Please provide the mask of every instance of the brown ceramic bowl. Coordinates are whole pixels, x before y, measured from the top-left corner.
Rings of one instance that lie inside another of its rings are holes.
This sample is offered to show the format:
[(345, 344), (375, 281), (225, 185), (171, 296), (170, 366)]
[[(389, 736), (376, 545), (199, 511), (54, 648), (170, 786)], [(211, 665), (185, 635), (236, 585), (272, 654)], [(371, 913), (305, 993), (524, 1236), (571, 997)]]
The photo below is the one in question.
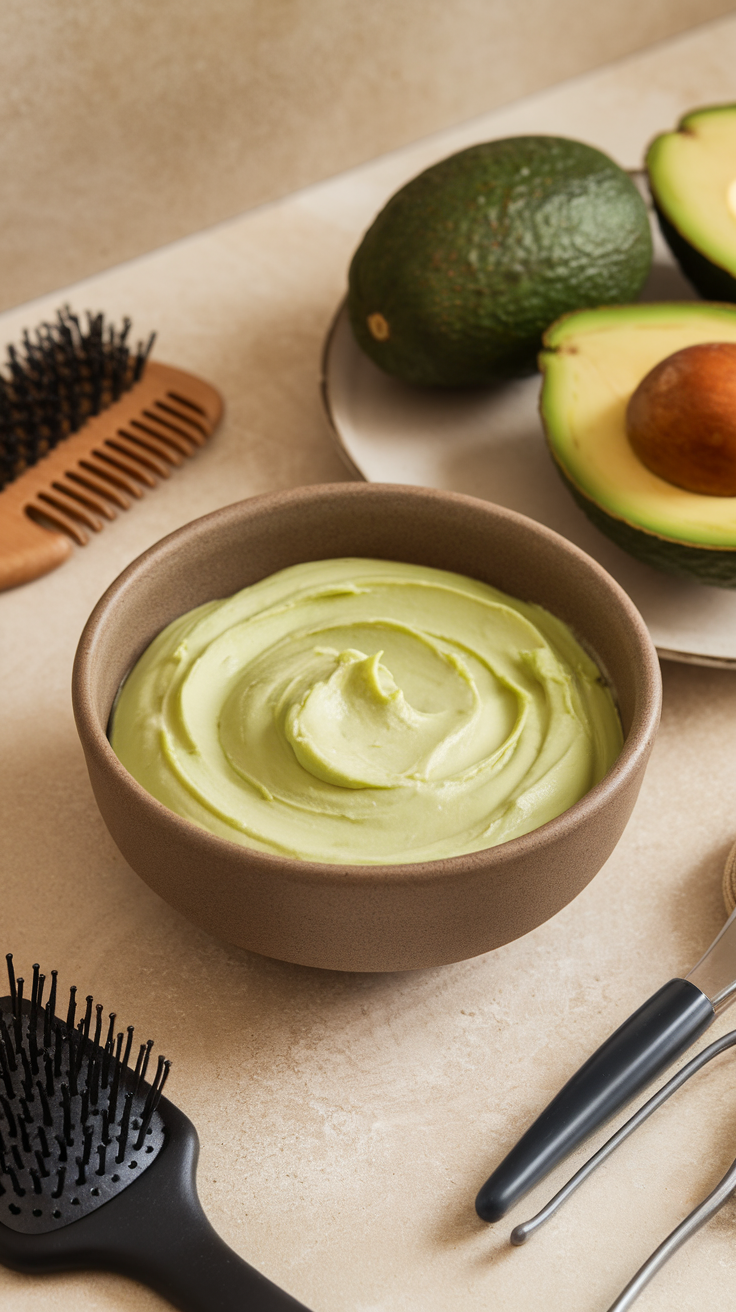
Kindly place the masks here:
[[(472, 957), (519, 937), (552, 916), (578, 894), (604, 863), (618, 841), (634, 805), (658, 724), (661, 685), (657, 656), (642, 618), (621, 588), (598, 564), (557, 534), (518, 514), (466, 496), (411, 487), (345, 483), (310, 487), (235, 503), (191, 523), (154, 545), (120, 575), (97, 605), (83, 632), (72, 675), (75, 716), (97, 802), (112, 836), (130, 865), (156, 892), (195, 923), (229, 942), (286, 961), (339, 970), (386, 971), (427, 967)], [(567, 622), (611, 680), (626, 734), (622, 754), (604, 780), (565, 813), (523, 837), (471, 854), (421, 864), (353, 866), (311, 862), (260, 853), (209, 833), (158, 803), (128, 774), (109, 747), (106, 730), (114, 697), (123, 678), (152, 638), (172, 619), (207, 600), (222, 597), (296, 562), (351, 555), (419, 563), (467, 574), (523, 599), (540, 603)]]

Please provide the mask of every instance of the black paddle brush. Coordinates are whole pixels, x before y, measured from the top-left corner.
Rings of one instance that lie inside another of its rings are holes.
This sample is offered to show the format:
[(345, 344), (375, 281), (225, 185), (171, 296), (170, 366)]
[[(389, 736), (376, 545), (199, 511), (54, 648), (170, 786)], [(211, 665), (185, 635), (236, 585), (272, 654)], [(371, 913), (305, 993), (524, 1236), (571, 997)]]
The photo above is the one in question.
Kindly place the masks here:
[(306, 1308), (246, 1263), (220, 1239), (205, 1216), (196, 1192), (197, 1132), (187, 1117), (162, 1095), (170, 1063), (160, 1056), (152, 1080), (147, 1079), (152, 1042), (140, 1045), (133, 1065), (133, 1026), (115, 1035), (116, 1014), (110, 1013), (103, 1037), (103, 1008), (88, 995), (83, 1015), (77, 1020), (76, 988), (72, 987), (65, 1019), (56, 1014), (57, 972), (52, 970), (48, 1000), (44, 1003), (45, 977), (34, 964), (30, 998), (24, 997), (24, 980), (15, 976), (11, 954), (7, 955), (10, 996), (0, 998), (0, 1261), (10, 1268), (31, 1274), (93, 1268), (119, 1273), (143, 1282), (184, 1312), (306, 1312)]

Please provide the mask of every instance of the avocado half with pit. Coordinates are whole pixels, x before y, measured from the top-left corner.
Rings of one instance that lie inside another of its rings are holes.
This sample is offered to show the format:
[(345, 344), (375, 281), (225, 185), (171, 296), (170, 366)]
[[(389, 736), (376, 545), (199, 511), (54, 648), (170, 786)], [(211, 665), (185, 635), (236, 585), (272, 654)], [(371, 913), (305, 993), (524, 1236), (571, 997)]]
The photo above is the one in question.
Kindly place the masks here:
[(681, 489), (653, 474), (636, 456), (626, 433), (626, 408), (633, 391), (655, 365), (682, 348), (702, 343), (736, 342), (736, 306), (693, 302), (606, 307), (567, 314), (546, 331), (540, 361), (543, 378), (540, 409), (548, 445), (563, 480), (591, 521), (626, 551), (652, 566), (715, 586), (736, 588), (736, 497), (698, 494)]
[(701, 295), (710, 300), (736, 301), (736, 103), (695, 110), (685, 115), (675, 131), (658, 136), (648, 150), (646, 161), (650, 188), (663, 234), (684, 273)]

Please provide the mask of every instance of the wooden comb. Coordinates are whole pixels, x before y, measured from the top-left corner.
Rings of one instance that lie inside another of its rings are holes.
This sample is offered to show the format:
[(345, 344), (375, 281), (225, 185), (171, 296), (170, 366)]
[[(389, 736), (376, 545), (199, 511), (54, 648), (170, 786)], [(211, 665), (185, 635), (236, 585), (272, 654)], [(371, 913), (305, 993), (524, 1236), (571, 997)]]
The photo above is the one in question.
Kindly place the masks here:
[(88, 530), (96, 531), (137, 498), (199, 449), (211, 437), (222, 415), (223, 402), (215, 387), (188, 373), (153, 360), (140, 380), (105, 410), (87, 419), (84, 425), (4, 487), (0, 494), (0, 591), (35, 579), (62, 564), (73, 551), (73, 541), (84, 546), (89, 540)]

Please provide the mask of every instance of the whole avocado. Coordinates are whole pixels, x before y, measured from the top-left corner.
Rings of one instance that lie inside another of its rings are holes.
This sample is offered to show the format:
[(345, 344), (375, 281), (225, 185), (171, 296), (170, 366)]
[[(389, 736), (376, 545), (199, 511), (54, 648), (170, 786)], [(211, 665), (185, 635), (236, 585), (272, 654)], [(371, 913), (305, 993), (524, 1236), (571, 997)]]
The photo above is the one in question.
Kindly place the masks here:
[(442, 387), (481, 385), (534, 371), (543, 331), (563, 313), (578, 308), (629, 302), (637, 298), (651, 265), (652, 245), (646, 205), (628, 175), (603, 153), (582, 143), (552, 136), (522, 136), (472, 146), (427, 169), (398, 191), (374, 220), (353, 257), (349, 274), (348, 310), (355, 338), (370, 358), (385, 371), (411, 383)]

